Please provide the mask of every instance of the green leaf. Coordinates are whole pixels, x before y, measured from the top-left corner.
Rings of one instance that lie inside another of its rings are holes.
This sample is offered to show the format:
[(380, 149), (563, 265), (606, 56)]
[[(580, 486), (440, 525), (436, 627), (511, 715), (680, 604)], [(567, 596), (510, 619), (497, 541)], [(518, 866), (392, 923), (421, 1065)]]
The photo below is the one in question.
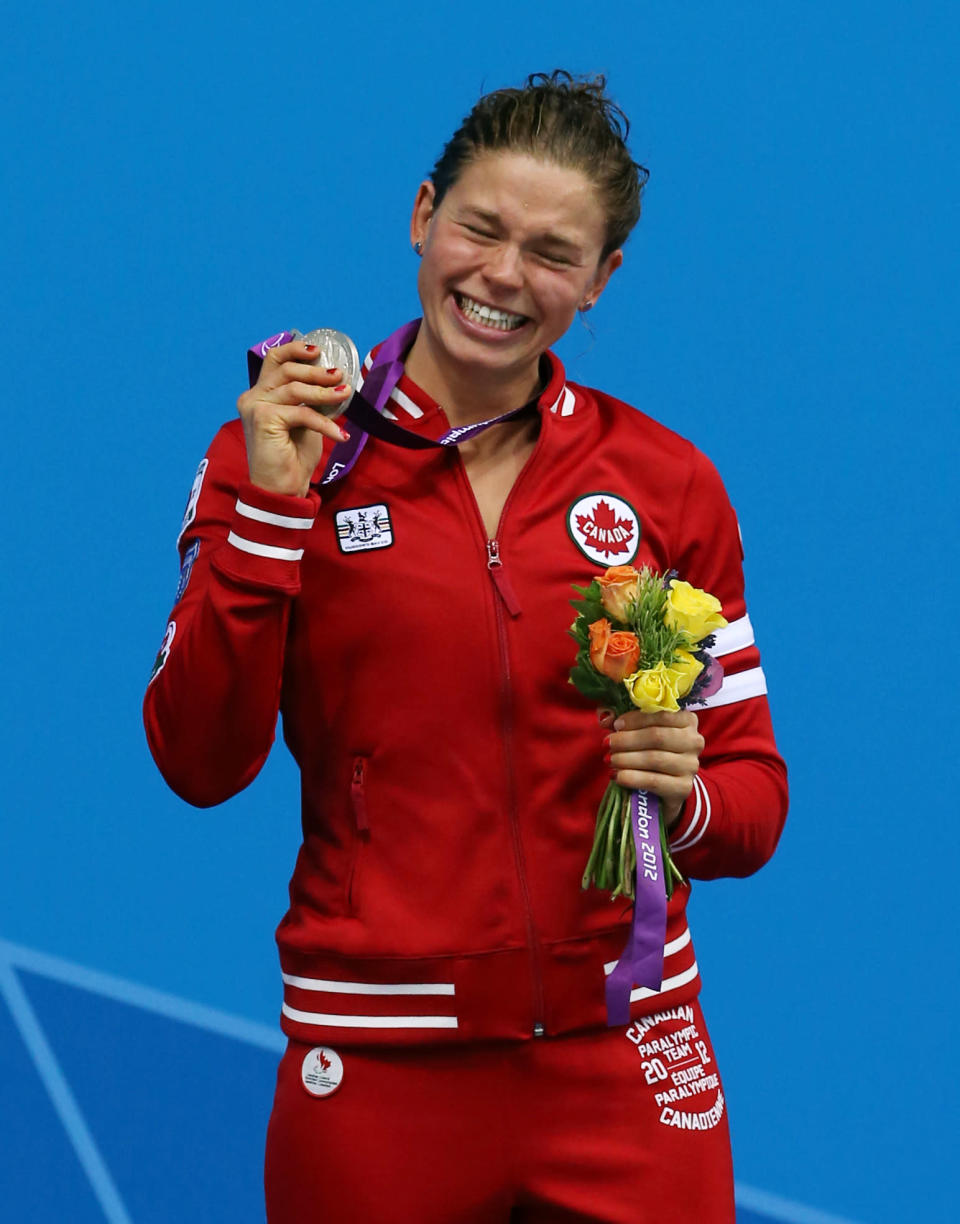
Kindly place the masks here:
[(591, 662), (587, 647), (583, 646), (578, 652), (569, 676), (572, 682), (584, 696), (603, 703), (613, 705), (620, 701), (625, 691), (623, 685), (598, 672)]
[(606, 615), (603, 608), (599, 584), (594, 579), (587, 588), (582, 588), (573, 583), (573, 588), (582, 598), (569, 601), (579, 615), (583, 617), (587, 625), (592, 623)]
[(582, 647), (589, 647), (589, 632), (587, 623), (583, 617), (578, 617), (573, 623), (568, 632)]

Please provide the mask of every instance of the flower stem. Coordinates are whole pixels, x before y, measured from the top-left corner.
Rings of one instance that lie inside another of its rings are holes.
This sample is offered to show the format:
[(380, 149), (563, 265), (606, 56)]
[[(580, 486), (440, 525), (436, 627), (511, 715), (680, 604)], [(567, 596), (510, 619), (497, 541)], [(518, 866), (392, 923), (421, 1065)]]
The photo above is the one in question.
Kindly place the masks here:
[(610, 823), (613, 818), (617, 804), (616, 784), (611, 781), (606, 788), (598, 809), (593, 843), (588, 861), (581, 881), (583, 890), (588, 888), (591, 882), (602, 888), (604, 849), (606, 845)]
[[(620, 826), (621, 810), (620, 794), (614, 794), (615, 801), (608, 824), (602, 868), (603, 872), (603, 881), (599, 881), (600, 887), (610, 889), (615, 887), (618, 875), (614, 860)], [(611, 784), (618, 793), (621, 789), (615, 784)]]

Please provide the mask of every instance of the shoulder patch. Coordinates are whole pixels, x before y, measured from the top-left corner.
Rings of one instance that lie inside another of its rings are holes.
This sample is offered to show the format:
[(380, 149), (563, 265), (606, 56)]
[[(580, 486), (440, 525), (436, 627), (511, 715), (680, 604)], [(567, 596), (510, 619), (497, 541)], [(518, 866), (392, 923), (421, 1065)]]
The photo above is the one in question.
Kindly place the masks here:
[(636, 557), (641, 537), (641, 526), (637, 513), (631, 505), (619, 496), (606, 492), (596, 492), (579, 497), (570, 507), (567, 514), (567, 529), (570, 537), (583, 554), (599, 565), (628, 564)]
[(190, 491), (177, 539), (178, 544), (184, 533), (196, 518), (197, 506), (202, 488), (209, 460), (205, 457), (198, 466)]
[(380, 503), (340, 510), (335, 514), (335, 524), (338, 545), (342, 554), (386, 548), (394, 543), (393, 526), (387, 504)]
[(174, 599), (174, 604), (180, 603), (189, 583), (193, 566), (200, 549), (200, 541), (196, 540), (186, 549), (180, 571), (179, 579)]

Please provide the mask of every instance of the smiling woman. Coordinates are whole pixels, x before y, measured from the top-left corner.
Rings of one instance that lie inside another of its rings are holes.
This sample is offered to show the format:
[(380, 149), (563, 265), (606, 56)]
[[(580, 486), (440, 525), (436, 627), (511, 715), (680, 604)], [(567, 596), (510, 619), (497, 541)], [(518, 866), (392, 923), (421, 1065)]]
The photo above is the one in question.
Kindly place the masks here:
[(455, 405), (465, 421), (488, 408), (491, 394), (499, 401), (526, 403), (540, 388), (540, 356), (566, 332), (579, 306), (596, 302), (623, 255), (618, 248), (601, 259), (606, 233), (606, 218), (596, 189), (581, 171), (523, 153), (487, 152), (468, 165), (439, 201), (432, 181), (420, 185), (410, 230), (423, 252), (418, 284), (424, 320), (407, 361), (407, 372), (421, 385), (435, 388), (440, 403)]
[[(165, 778), (190, 803), (217, 804), (250, 783), (268, 755), (282, 710), (285, 738), (301, 770), (303, 839), (278, 937), (284, 988), (282, 1023), (287, 1039), (267, 1141), (266, 1191), (269, 1224), (396, 1220), (424, 1223), (734, 1221), (726, 1104), (697, 997), (700, 979), (686, 916), (690, 884), (675, 887), (667, 909), (661, 984), (629, 992), (630, 1027), (607, 1027), (605, 984), (622, 950), (631, 915), (579, 886), (607, 776), (658, 796), (675, 863), (686, 878), (749, 874), (772, 854), (786, 813), (785, 770), (774, 743), (753, 631), (746, 615), (737, 524), (716, 471), (690, 443), (603, 392), (571, 384), (550, 347), (603, 293), (637, 217), (646, 173), (626, 151), (627, 124), (602, 82), (557, 72), (481, 98), (416, 193), (411, 224), (423, 318), (400, 329), (368, 358), (365, 395), (390, 364), (382, 408), (416, 443), (408, 449), (376, 436), (359, 452), (332, 415), (351, 395), (342, 370), (316, 368), (317, 349), (299, 339), (267, 349), (259, 376), (201, 461), (181, 534), (182, 580), (144, 703), (148, 741)], [(634, 565), (680, 576), (718, 596), (729, 625), (716, 640), (729, 679), (701, 713), (628, 713), (614, 724), (590, 710), (569, 684), (569, 588), (587, 572)]]

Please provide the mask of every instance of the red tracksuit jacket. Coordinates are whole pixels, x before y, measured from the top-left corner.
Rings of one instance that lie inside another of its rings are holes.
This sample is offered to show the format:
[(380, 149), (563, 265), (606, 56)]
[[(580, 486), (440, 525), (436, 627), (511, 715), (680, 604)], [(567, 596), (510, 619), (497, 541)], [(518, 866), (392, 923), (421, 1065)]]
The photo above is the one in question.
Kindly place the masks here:
[[(573, 660), (571, 589), (617, 563), (668, 569), (719, 597), (730, 626), (717, 637), (726, 681), (699, 719), (706, 742), (700, 774), (670, 842), (685, 877), (743, 876), (762, 866), (776, 845), (786, 811), (785, 767), (775, 748), (759, 660), (744, 602), (738, 525), (716, 470), (688, 441), (606, 394), (566, 383), (562, 365), (551, 355), (551, 378), (538, 403), (540, 438), (505, 505), (495, 540), (489, 541), (457, 449), (409, 451), (371, 439), (347, 479), (302, 499), (272, 494), (250, 484), (240, 422), (221, 428), (198, 471), (181, 530), (181, 584), (144, 702), (151, 752), (172, 789), (196, 806), (219, 804), (251, 782), (268, 756), (280, 711), (285, 739), (301, 770), (303, 843), (290, 886), (290, 906), (277, 931), (284, 985), (282, 1024), (287, 1035), (313, 1044), (436, 1043), (560, 1033), (605, 1024), (604, 978), (627, 940), (630, 909), (580, 884), (607, 775), (595, 711), (566, 680)], [(660, 1011), (695, 997), (700, 981), (685, 914), (690, 886), (682, 886), (668, 906), (663, 989), (633, 991), (633, 1016)], [(441, 409), (405, 377), (391, 398), (390, 411), (404, 426), (437, 437), (449, 426)]]

